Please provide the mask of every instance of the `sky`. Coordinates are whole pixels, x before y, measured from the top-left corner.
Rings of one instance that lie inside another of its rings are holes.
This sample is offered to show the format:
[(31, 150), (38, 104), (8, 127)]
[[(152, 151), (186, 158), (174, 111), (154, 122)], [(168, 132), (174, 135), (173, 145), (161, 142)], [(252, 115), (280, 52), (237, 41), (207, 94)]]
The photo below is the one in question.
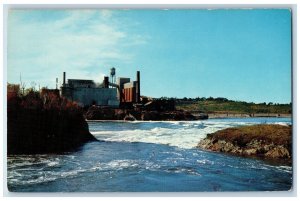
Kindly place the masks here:
[(54, 88), (56, 77), (62, 84), (62, 76), (65, 71), (68, 79), (91, 79), (101, 83), (104, 75), (109, 75), (109, 68), (116, 67), (116, 77), (129, 77), (135, 80), (137, 70), (141, 71), (141, 95), (153, 97), (224, 97), (228, 99), (259, 103), (263, 102), (284, 103), (291, 103), (291, 14), (289, 9), (223, 9), (209, 10), (203, 9), (143, 10), (113, 9), (109, 10), (97, 9), (90, 10), (78, 9), (63, 9), (51, 10), (44, 9), (40, 10), (9, 10), (7, 25), (7, 82), (20, 84), (20, 76), (26, 87), (35, 86)]

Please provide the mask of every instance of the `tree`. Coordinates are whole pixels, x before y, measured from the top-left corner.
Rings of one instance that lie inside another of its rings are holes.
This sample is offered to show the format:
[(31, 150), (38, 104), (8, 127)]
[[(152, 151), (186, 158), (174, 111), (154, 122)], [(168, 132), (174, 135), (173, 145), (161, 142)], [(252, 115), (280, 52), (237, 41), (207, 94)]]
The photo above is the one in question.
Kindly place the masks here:
[(31, 89), (34, 91), (36, 91), (36, 89), (35, 88), (37, 84), (33, 81), (29, 84), (31, 85)]

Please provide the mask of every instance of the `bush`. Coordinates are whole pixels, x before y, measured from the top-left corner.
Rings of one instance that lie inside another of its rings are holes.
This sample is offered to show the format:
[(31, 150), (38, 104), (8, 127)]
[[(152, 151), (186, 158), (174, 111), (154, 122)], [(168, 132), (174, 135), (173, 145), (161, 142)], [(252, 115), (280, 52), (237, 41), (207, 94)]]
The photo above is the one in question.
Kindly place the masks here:
[(10, 91), (7, 95), (7, 142), (8, 154), (26, 154), (49, 153), (58, 153), (75, 149), (84, 143), (95, 139), (89, 132), (87, 123), (84, 119), (82, 109), (74, 102), (70, 101), (65, 98), (60, 97), (56, 90), (50, 90), (40, 94), (33, 90), (26, 90), (26, 93), (22, 94), (15, 90), (14, 92), (12, 89), (18, 89), (9, 85)]

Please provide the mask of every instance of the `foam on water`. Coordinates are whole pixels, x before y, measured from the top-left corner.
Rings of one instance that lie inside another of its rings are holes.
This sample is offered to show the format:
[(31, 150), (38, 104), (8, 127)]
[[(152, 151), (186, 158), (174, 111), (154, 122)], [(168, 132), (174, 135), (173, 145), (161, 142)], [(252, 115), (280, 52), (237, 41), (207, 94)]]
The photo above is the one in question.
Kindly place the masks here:
[[(131, 124), (139, 124), (142, 126), (133, 127), (133, 129), (111, 130), (107, 130), (100, 128), (92, 128), (91, 132), (96, 138), (100, 140), (111, 141), (115, 141), (138, 142), (153, 143), (164, 144), (172, 146), (176, 146), (182, 148), (192, 148), (196, 147), (199, 141), (207, 136), (207, 134), (215, 132), (219, 130), (231, 127), (257, 124), (257, 122), (231, 122), (219, 120), (217, 121), (209, 121), (184, 121), (176, 122), (172, 121), (164, 122), (143, 122), (139, 121), (135, 122), (131, 122)], [(289, 123), (285, 122), (280, 122), (280, 118), (278, 122), (271, 122), (277, 124), (286, 125)], [(147, 126), (147, 124), (155, 126), (156, 127)], [(91, 124), (90, 127), (94, 127)]]
[[(24, 191), (102, 191), (157, 191), (171, 190), (188, 191), (211, 191), (216, 189), (225, 190), (257, 190), (288, 189), (291, 181), (292, 167), (266, 164), (262, 161), (202, 151), (194, 148), (200, 140), (208, 134), (218, 130), (230, 127), (256, 124), (265, 121), (255, 119), (250, 121), (240, 120), (223, 120), (164, 122), (103, 122), (89, 123), (90, 131), (100, 140), (104, 141), (88, 143), (83, 146), (81, 150), (60, 155), (21, 155), (8, 157), (8, 184), (13, 189)], [(275, 123), (287, 125), (291, 122), (276, 119), (268, 123)], [(174, 186), (174, 182), (179, 184)]]
[[(156, 170), (160, 168), (160, 166), (152, 162), (145, 160), (131, 160), (125, 159), (123, 160), (112, 160), (107, 162), (89, 163), (87, 167), (75, 166), (74, 169), (69, 169), (57, 171), (50, 170), (46, 170), (46, 164), (43, 169), (37, 169), (33, 168), (28, 170), (31, 173), (26, 175), (27, 170), (19, 168), (8, 171), (8, 179), (11, 185), (23, 185), (45, 183), (61, 179), (76, 177), (81, 174), (94, 172), (101, 171), (103, 172), (108, 171), (118, 171), (130, 168), (130, 169), (139, 168), (139, 169)], [(64, 157), (59, 160), (69, 163), (71, 161), (65, 161)]]

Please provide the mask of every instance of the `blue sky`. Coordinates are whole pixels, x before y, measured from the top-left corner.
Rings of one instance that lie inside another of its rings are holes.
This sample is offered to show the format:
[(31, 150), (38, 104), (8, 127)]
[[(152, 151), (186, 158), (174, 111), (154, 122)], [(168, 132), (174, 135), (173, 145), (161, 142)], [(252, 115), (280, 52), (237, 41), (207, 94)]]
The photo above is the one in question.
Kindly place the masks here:
[(232, 10), (225, 10), (10, 10), (8, 17), (7, 45), (8, 49), (7, 72), (8, 76), (7, 81), (13, 83), (20, 83), (20, 72), (22, 79), (29, 88), (34, 83), (54, 89), (56, 76), (61, 83), (63, 70), (67, 72), (67, 78), (92, 79), (98, 82), (102, 81), (104, 75), (108, 75), (110, 67), (115, 67), (117, 76), (134, 78), (137, 70), (141, 70), (141, 91), (142, 95), (157, 97), (165, 96), (170, 97), (224, 97), (234, 100), (257, 102), (289, 103), (291, 99), (291, 16), (290, 10), (282, 9), (238, 9)]

